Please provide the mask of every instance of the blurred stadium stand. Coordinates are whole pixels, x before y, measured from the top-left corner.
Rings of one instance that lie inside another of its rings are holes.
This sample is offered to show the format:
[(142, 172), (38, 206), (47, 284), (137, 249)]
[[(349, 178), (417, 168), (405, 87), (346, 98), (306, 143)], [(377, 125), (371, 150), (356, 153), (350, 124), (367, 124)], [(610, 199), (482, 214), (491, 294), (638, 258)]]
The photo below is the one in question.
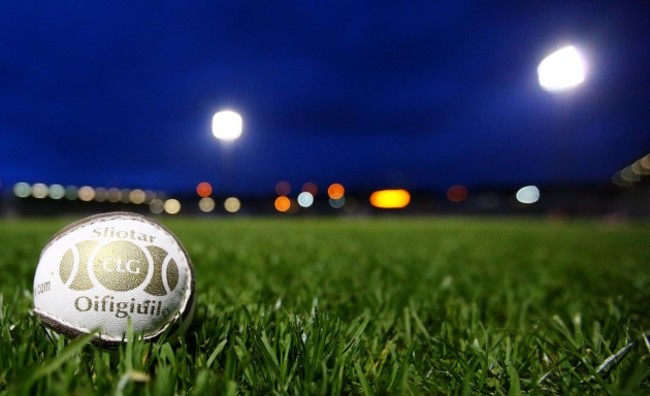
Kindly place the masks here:
[[(470, 190), (467, 198), (460, 202), (451, 202), (445, 194), (419, 193), (413, 191), (411, 203), (405, 209), (378, 209), (371, 206), (368, 199), (372, 191), (352, 193), (346, 196), (346, 203), (341, 209), (335, 209), (330, 206), (326, 196), (316, 196), (313, 206), (306, 208), (299, 207), (293, 196), (292, 209), (285, 213), (278, 213), (275, 209), (273, 203), (276, 196), (256, 197), (239, 197), (242, 209), (235, 213), (229, 213), (223, 208), (224, 197), (213, 197), (216, 203), (214, 211), (203, 213), (198, 206), (199, 198), (194, 193), (174, 196), (182, 203), (179, 215), (211, 217), (220, 216), (272, 215), (316, 216), (337, 215), (355, 216), (388, 214), (417, 216), (438, 215), (550, 216), (556, 218), (591, 217), (604, 217), (609, 219), (646, 220), (650, 218), (650, 180), (646, 179), (629, 187), (620, 187), (612, 185), (607, 187), (559, 188), (541, 188), (541, 198), (533, 204), (522, 204), (515, 199), (516, 189), (486, 189), (475, 191)], [(28, 197), (20, 199), (5, 188), (0, 193), (0, 218), (67, 216), (79, 216), (110, 211), (131, 211), (152, 215), (149, 204), (139, 204), (102, 202)], [(163, 212), (160, 216), (173, 216)]]

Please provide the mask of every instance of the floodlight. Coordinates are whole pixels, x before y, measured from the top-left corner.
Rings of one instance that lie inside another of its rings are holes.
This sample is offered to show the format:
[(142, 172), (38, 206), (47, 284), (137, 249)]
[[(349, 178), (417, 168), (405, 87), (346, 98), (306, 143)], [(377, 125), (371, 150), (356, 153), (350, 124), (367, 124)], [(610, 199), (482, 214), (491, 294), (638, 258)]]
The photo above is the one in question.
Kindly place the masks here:
[(549, 55), (541, 61), (537, 68), (539, 83), (542, 88), (552, 92), (563, 91), (574, 87), (580, 84), (585, 80), (586, 72), (586, 65), (582, 56), (574, 46), (567, 46), (556, 51)]
[(214, 136), (220, 140), (233, 141), (241, 136), (243, 125), (242, 117), (236, 112), (229, 110), (223, 110), (225, 111), (220, 111), (214, 114), (212, 121), (212, 131)]

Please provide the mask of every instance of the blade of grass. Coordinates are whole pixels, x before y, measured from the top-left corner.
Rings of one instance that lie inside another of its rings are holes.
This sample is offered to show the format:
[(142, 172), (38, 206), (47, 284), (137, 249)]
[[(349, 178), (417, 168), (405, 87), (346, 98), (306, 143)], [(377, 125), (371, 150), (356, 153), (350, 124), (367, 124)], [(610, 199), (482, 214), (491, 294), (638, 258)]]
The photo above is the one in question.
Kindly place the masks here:
[(66, 346), (59, 355), (37, 368), (30, 377), (28, 381), (29, 385), (52, 373), (58, 369), (86, 346), (90, 344), (99, 331), (95, 330), (94, 332), (75, 339)]

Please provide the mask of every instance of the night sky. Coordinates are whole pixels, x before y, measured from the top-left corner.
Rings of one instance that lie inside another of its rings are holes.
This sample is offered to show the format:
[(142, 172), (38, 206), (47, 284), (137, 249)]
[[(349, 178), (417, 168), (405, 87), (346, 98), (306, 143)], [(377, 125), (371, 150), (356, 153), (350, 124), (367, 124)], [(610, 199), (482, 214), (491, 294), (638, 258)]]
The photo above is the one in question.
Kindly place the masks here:
[[(526, 184), (575, 186), (609, 184), (612, 174), (650, 151), (650, 4), (643, 1), (435, 2), (344, 1), (336, 2), (161, 1), (49, 2), (3, 1), (0, 5), (0, 178), (6, 191), (18, 181), (191, 192), (201, 180), (213, 183), (217, 193), (272, 193), (279, 179), (293, 184), (342, 182), (351, 190), (401, 187), (424, 191), (442, 191), (457, 183), (471, 188), (514, 187)], [(590, 65), (585, 83), (571, 92), (549, 93), (538, 87), (536, 69), (543, 56), (567, 43), (582, 49)], [(229, 145), (215, 140), (211, 130), (211, 115), (222, 109), (237, 110), (244, 119), (243, 137)]]

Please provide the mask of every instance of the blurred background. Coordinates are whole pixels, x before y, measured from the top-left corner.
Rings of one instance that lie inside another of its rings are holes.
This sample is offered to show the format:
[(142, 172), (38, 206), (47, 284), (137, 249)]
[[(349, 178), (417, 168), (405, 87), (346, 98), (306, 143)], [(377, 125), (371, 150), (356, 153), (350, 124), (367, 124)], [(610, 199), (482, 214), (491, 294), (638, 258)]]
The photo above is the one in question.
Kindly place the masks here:
[(646, 1), (562, 1), (489, 3), (463, 0), (451, 2), (272, 2), (208, 1), (41, 3), (6, 1), (0, 4), (0, 178), (0, 217), (41, 216), (123, 210), (162, 215), (228, 216), (274, 213), (279, 216), (398, 214), (538, 215), (559, 218), (595, 216), (614, 221), (650, 218), (650, 7)]

